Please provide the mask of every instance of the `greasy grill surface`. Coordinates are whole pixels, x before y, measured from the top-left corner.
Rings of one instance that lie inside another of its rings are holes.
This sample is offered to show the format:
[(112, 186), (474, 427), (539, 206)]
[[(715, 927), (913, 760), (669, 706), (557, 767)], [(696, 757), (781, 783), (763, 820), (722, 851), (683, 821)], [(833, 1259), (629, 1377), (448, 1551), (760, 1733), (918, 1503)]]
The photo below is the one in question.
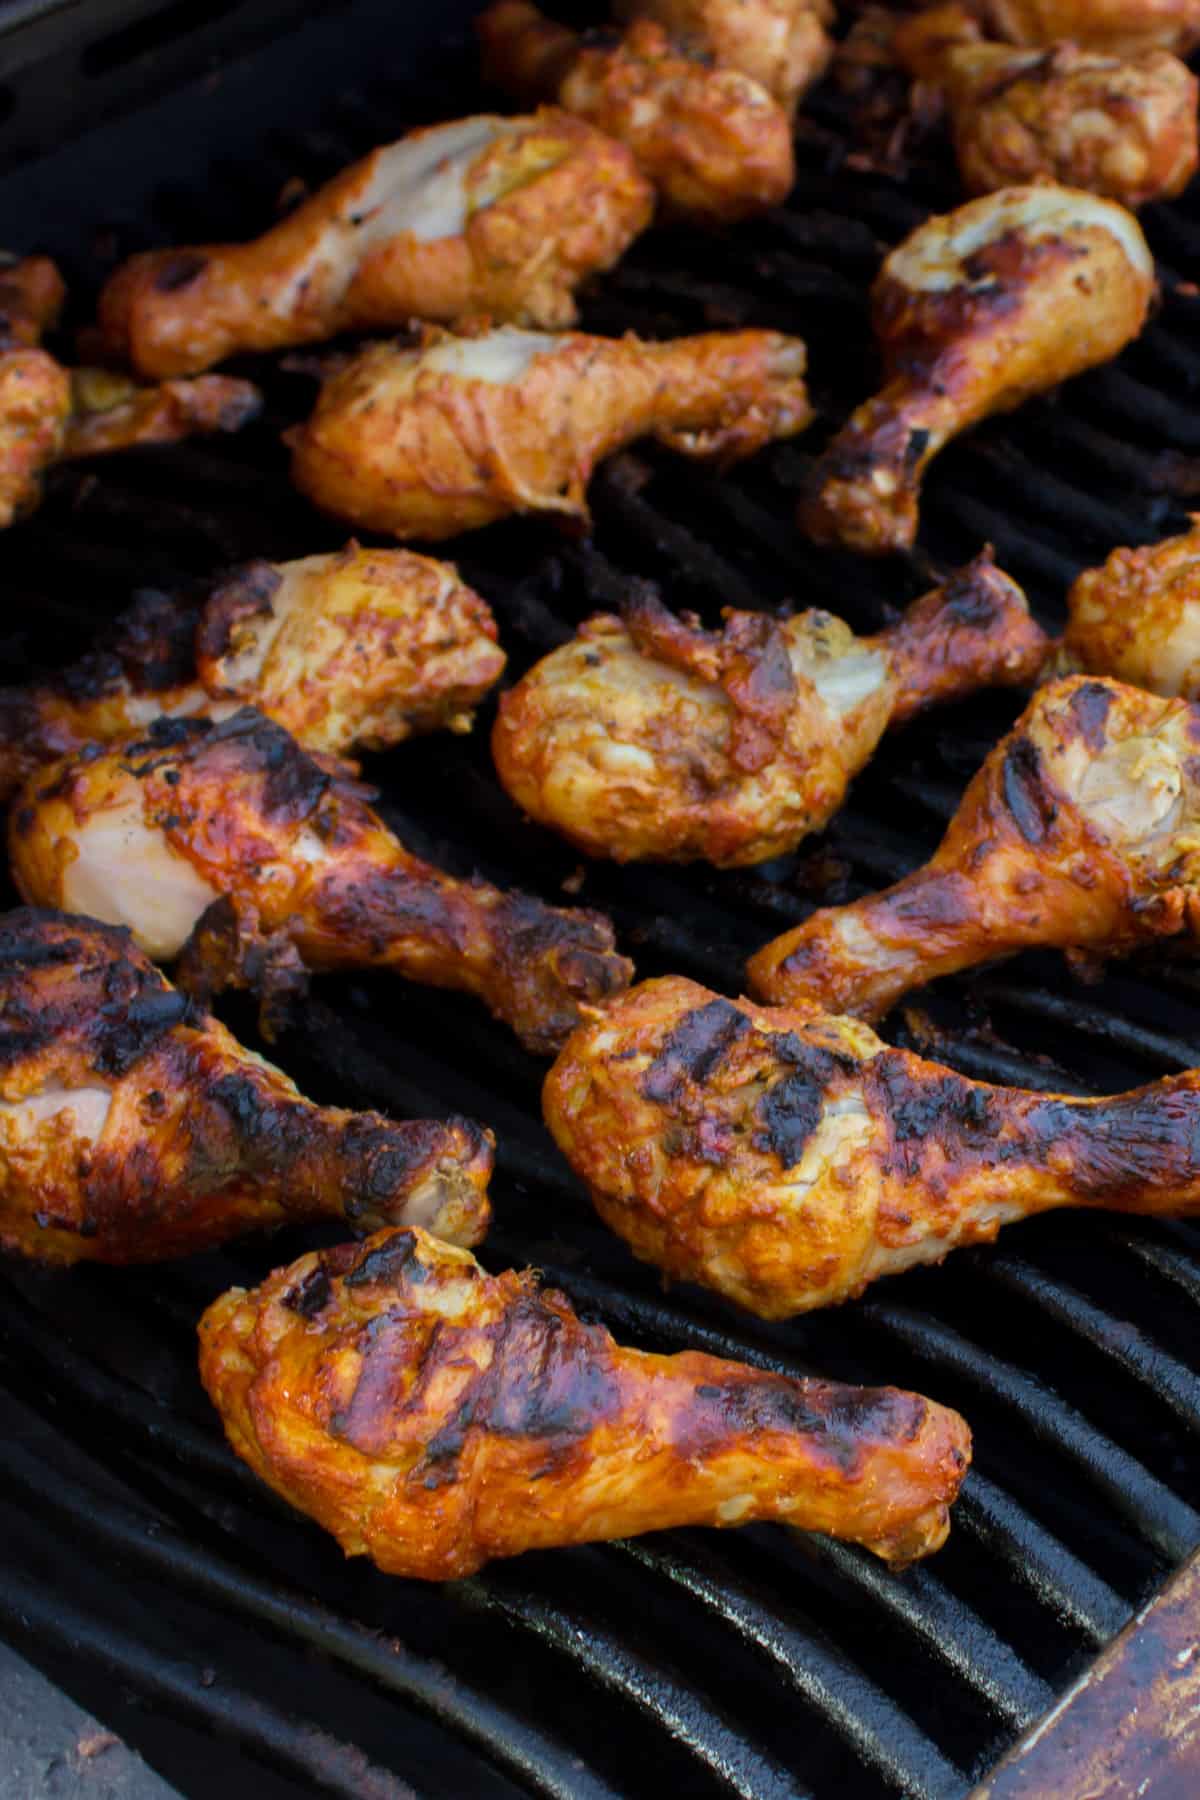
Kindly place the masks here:
[[(483, 1260), (532, 1262), (623, 1337), (653, 1348), (696, 1346), (792, 1371), (915, 1385), (969, 1414), (978, 1452), (947, 1552), (899, 1580), (857, 1552), (771, 1530), (673, 1536), (522, 1560), (442, 1592), (376, 1576), (270, 1500), (227, 1452), (194, 1375), (193, 1322), (209, 1298), (301, 1249), (298, 1235), (159, 1270), (0, 1276), (1, 1625), (147, 1748), (185, 1792), (212, 1793), (246, 1753), (268, 1765), (259, 1793), (652, 1795), (668, 1780), (689, 1796), (960, 1795), (1052, 1701), (1200, 1536), (1193, 1495), (1200, 1475), (1200, 1227), (1072, 1216), (1009, 1230), (1001, 1245), (877, 1287), (867, 1302), (772, 1328), (694, 1291), (667, 1292), (599, 1227), (538, 1122), (539, 1068), (471, 1003), (387, 980), (321, 982), (278, 1057), (315, 1096), (424, 1114), (456, 1109), (491, 1122), (500, 1139), (496, 1229)], [(1176, 286), (1200, 253), (1200, 196), (1146, 217), (1166, 283), (1159, 318), (1122, 361), (947, 452), (930, 482), (921, 557), (885, 568), (810, 549), (791, 527), (792, 496), (820, 432), (724, 478), (639, 450), (596, 481), (591, 545), (518, 524), (451, 548), (496, 611), (515, 675), (637, 575), (659, 578), (674, 606), (825, 604), (866, 629), (987, 538), (1050, 623), (1073, 571), (1111, 548), (1171, 530), (1200, 484), (1200, 300)], [(182, 586), (247, 555), (297, 555), (338, 545), (340, 534), (289, 494), (277, 431), (308, 406), (309, 379), (267, 370), (268, 418), (240, 437), (58, 474), (42, 512), (0, 541), (5, 675), (77, 653), (136, 585)], [(660, 334), (744, 321), (800, 331), (810, 343), (815, 395), (835, 423), (873, 379), (864, 294), (882, 247), (953, 195), (929, 162), (902, 182), (844, 167), (845, 121), (828, 93), (810, 107), (789, 209), (717, 242), (675, 234), (649, 237), (588, 302), (589, 327)], [(813, 905), (890, 881), (928, 855), (972, 770), (1018, 709), (1010, 696), (944, 712), (888, 743), (827, 836), (786, 861), (744, 873), (588, 869), (581, 897), (611, 910), (644, 975), (673, 969), (733, 992), (745, 953)], [(1200, 1058), (1200, 978), (1185, 964), (1124, 965), (1098, 986), (1078, 987), (1057, 958), (1028, 958), (925, 997), (887, 1030), (980, 1077), (1089, 1092), (1130, 1085)], [(475, 97), (466, 54), (448, 54), (420, 94), (376, 87), (332, 106), (309, 132), (288, 114), (283, 44), (260, 157), (232, 178), (135, 203), (144, 168), (110, 204), (121, 244), (248, 231), (289, 175), (312, 179), (418, 118), (463, 112)], [(510, 811), (489, 769), (485, 716), (471, 741), (436, 737), (374, 763), (386, 810), (413, 844), (451, 865), (556, 896), (576, 861)], [(93, 241), (54, 220), (79, 277), (98, 274)]]

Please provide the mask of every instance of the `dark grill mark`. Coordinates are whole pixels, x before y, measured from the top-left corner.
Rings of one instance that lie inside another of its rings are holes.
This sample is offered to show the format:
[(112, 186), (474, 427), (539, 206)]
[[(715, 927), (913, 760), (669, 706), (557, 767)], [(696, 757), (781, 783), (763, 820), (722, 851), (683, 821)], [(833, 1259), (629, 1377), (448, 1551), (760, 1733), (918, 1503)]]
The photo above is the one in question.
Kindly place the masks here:
[(1106, 739), (1105, 729), (1107, 718), (1113, 699), (1112, 691), (1099, 683), (1089, 683), (1075, 690), (1069, 702), (1071, 712), (1079, 726), (1084, 741), (1093, 752), (1098, 753), (1105, 747)]
[(301, 1281), (283, 1295), (283, 1304), (292, 1311), (309, 1320), (315, 1319), (329, 1303), (333, 1292), (329, 1278), (323, 1267), (317, 1266), (308, 1272)]
[(776, 1155), (784, 1169), (791, 1169), (802, 1160), (806, 1144), (819, 1124), (823, 1109), (823, 1092), (806, 1074), (795, 1074), (782, 1079), (762, 1098), (757, 1109), (757, 1116), (762, 1128), (754, 1137), (755, 1148)]
[(702, 1085), (730, 1047), (753, 1028), (752, 1022), (732, 1003), (723, 999), (716, 999), (690, 1013), (671, 1031), (643, 1079), (642, 1091), (647, 1099), (660, 1104), (669, 1104), (687, 1081)]
[(1032, 846), (1042, 845), (1048, 837), (1056, 816), (1056, 808), (1043, 788), (1040, 752), (1027, 738), (1017, 737), (1012, 741), (1004, 759), (1002, 780), (1004, 801), (1021, 837)]

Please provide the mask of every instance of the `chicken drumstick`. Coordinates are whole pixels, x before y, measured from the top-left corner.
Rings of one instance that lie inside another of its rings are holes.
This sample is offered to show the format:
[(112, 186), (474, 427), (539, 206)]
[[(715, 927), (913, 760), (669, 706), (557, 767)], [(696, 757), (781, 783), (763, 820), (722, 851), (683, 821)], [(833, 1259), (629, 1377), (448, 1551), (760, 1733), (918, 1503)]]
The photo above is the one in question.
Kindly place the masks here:
[(1154, 262), (1135, 218), (1120, 206), (1088, 194), (1048, 184), (1002, 190), (927, 221), (886, 258), (873, 291), (874, 320), (884, 359), (886, 386), (858, 410), (823, 453), (800, 511), (801, 524), (815, 540), (874, 554), (909, 548), (915, 540), (922, 478), (931, 461), (952, 438), (992, 413), (1010, 410), (1032, 395), (1111, 358), (1142, 329), (1155, 289)]
[(1200, 44), (1200, 0), (973, 0), (973, 7), (993, 34), (1015, 43), (1047, 47), (1064, 40), (1121, 56), (1132, 56), (1148, 48), (1163, 48), (1184, 56)]
[(895, 626), (863, 640), (827, 612), (805, 612), (783, 622), (768, 615), (728, 611), (723, 633), (706, 632), (691, 615), (675, 619), (650, 590), (632, 598), (621, 619), (605, 615), (585, 623), (576, 639), (549, 654), (502, 698), (491, 744), (499, 777), (516, 804), (537, 821), (560, 831), (588, 854), (627, 860), (706, 860), (720, 867), (745, 866), (786, 852), (829, 821), (886, 730), (934, 701), (951, 699), (989, 684), (1020, 684), (1033, 676), (1046, 654), (1047, 640), (1030, 617), (1021, 591), (985, 556), (912, 606)]
[(671, 38), (711, 59), (714, 64), (743, 72), (772, 94), (791, 116), (805, 93), (824, 74), (833, 53), (833, 41), (827, 29), (835, 16), (831, 0), (615, 0), (614, 13), (625, 22), (648, 18), (664, 29)]
[(1115, 549), (1102, 566), (1081, 573), (1068, 596), (1069, 620), (1063, 643), (1068, 663), (1090, 673), (1109, 675), (1162, 695), (1200, 699), (1200, 517), (1196, 515), (1190, 531), (1147, 547)]
[(1059, 947), (1099, 957), (1126, 952), (1148, 939), (1200, 932), (1200, 707), (1154, 696), (1115, 681), (1075, 677), (1045, 686), (974, 777), (938, 850), (929, 863), (884, 892), (841, 907), (823, 909), (758, 952), (747, 967), (754, 990), (767, 1000), (878, 1018), (913, 986), (1025, 948)]
[(159, 960), (177, 957), (209, 908), (179, 978), (202, 992), (235, 980), (271, 991), (302, 979), (303, 969), (388, 968), (421, 982), (475, 993), (536, 1052), (553, 1052), (576, 1022), (579, 1004), (601, 1000), (627, 986), (631, 966), (614, 951), (611, 925), (596, 912), (550, 908), (533, 897), (451, 877), (410, 854), (359, 796), (305, 754), (285, 730), (248, 708), (223, 722), (160, 719), (145, 738), (101, 753), (94, 747), (36, 773), (14, 802), (9, 834), (15, 879), (26, 900), (88, 913), (130, 928), (141, 947)]
[(488, 1276), (471, 1255), (415, 1230), (394, 1230), (367, 1241), (303, 1257), (250, 1292), (235, 1288), (210, 1307), (200, 1324), (200, 1372), (234, 1449), (277, 1493), (333, 1533), (346, 1555), (368, 1555), (384, 1572), (430, 1580), (462, 1578), (495, 1558), (684, 1525), (730, 1526), (768, 1519), (858, 1542), (897, 1565), (939, 1549), (970, 1457), (970, 1433), (959, 1415), (914, 1393), (792, 1378), (695, 1352), (664, 1356), (622, 1347), (602, 1325), (583, 1323), (562, 1293), (538, 1287), (532, 1272)]
[(0, 1245), (54, 1262), (146, 1263), (214, 1246), (246, 1230), (332, 1216), (369, 1231), (383, 1224), (417, 1223), (469, 1245), (480, 1241), (488, 1222), (487, 1182), (492, 1162), (491, 1134), (465, 1120), (394, 1122), (377, 1115), (315, 1106), (278, 1070), (241, 1047), (226, 1029), (166, 981), (122, 930), (56, 912), (21, 910), (0, 916)]

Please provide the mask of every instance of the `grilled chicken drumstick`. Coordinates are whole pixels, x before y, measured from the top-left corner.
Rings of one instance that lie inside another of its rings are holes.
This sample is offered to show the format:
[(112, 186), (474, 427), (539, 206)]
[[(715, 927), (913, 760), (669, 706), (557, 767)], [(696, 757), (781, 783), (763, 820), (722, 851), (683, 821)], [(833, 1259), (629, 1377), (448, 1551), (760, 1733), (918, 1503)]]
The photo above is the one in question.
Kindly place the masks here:
[(1149, 49), (1128, 58), (1063, 42), (1047, 50), (984, 42), (974, 18), (962, 7), (952, 5), (916, 15), (897, 30), (893, 47), (900, 62), (944, 99), (961, 174), (969, 193), (984, 194), (1043, 176), (1135, 207), (1180, 193), (1196, 172), (1198, 83), (1184, 62), (1167, 50)]
[(1021, 590), (985, 556), (912, 606), (896, 626), (862, 640), (828, 613), (809, 611), (784, 621), (765, 614), (728, 611), (723, 633), (705, 631), (693, 616), (673, 617), (650, 590), (632, 598), (622, 617), (602, 616), (587, 622), (573, 641), (551, 652), (502, 698), (491, 745), (500, 779), (518, 806), (592, 855), (625, 859), (705, 860), (722, 867), (746, 865), (786, 852), (830, 819), (886, 729), (935, 701), (952, 699), (988, 684), (1018, 684), (1033, 677), (1045, 657), (1048, 642), (1030, 617)]
[(128, 738), (162, 715), (224, 717), (250, 703), (286, 727), (310, 751), (334, 755), (395, 745), (418, 731), (469, 729), (472, 711), (504, 669), (492, 612), (449, 565), (402, 550), (363, 550), (352, 544), (343, 551), (276, 565), (259, 561), (236, 571), (197, 608), (149, 591), (117, 622), (108, 643), (44, 686), (0, 690), (0, 798), (4, 798), (38, 766), (90, 743)]
[(532, 1272), (487, 1275), (471, 1255), (415, 1230), (391, 1230), (366, 1242), (304, 1256), (250, 1292), (235, 1288), (210, 1307), (200, 1324), (200, 1372), (234, 1448), (267, 1484), (333, 1534), (347, 1555), (368, 1555), (384, 1572), (435, 1581), (468, 1576), (493, 1558), (687, 1525), (730, 1526), (768, 1519), (858, 1542), (894, 1564), (908, 1563), (941, 1547), (970, 1455), (970, 1432), (959, 1415), (914, 1393), (792, 1378), (695, 1352), (661, 1356), (623, 1347), (599, 1323), (584, 1323), (561, 1292), (539, 1288)]
[(1163, 48), (1184, 56), (1200, 44), (1200, 0), (973, 0), (973, 7), (993, 35), (1018, 43), (1047, 47), (1067, 39), (1085, 48), (1097, 48), (1119, 56), (1132, 56), (1150, 48)]
[(711, 59), (715, 65), (744, 72), (775, 97), (791, 116), (805, 93), (826, 72), (834, 49), (828, 29), (835, 12), (830, 0), (615, 0), (614, 13), (625, 22), (646, 18), (658, 24), (674, 40)]
[(173, 442), (194, 434), (238, 429), (259, 411), (260, 395), (249, 382), (222, 377), (206, 377), (194, 382), (171, 381), (147, 389), (100, 369), (67, 369), (39, 345), (41, 336), (55, 324), (66, 296), (56, 265), (45, 257), (30, 257), (0, 269), (0, 530), (38, 504), (41, 474), (53, 463), (148, 444)]
[(795, 173), (791, 126), (787, 112), (757, 81), (735, 69), (718, 66), (673, 44), (661, 26), (650, 20), (637, 20), (619, 39), (592, 41), (549, 19), (527, 0), (496, 0), (477, 20), (488, 81), (522, 100), (554, 99), (559, 106), (627, 145), (667, 212), (701, 220), (734, 221), (782, 203), (793, 185)]
[(1147, 547), (1115, 549), (1101, 567), (1082, 572), (1073, 585), (1068, 600), (1069, 620), (1063, 643), (1067, 660), (1077, 669), (1111, 676), (1162, 695), (1200, 699), (1200, 515), (1195, 516), (1190, 531)]
[(1115, 681), (1076, 677), (1045, 686), (974, 777), (936, 854), (929, 863), (883, 893), (822, 911), (760, 950), (747, 967), (755, 991), (766, 999), (877, 1018), (913, 986), (1025, 948), (1058, 947), (1097, 957), (1119, 954), (1155, 937), (1200, 933), (1200, 707), (1161, 698)]
[(610, 267), (650, 220), (655, 196), (625, 147), (568, 114), (547, 109), (530, 118), (474, 117), (414, 133), (348, 168), (262, 237), (248, 244), (154, 251), (134, 257), (111, 277), (99, 300), (100, 327), (109, 352), (158, 377), (202, 370), (238, 351), (266, 351), (318, 341), (344, 331), (400, 326), (413, 317), (452, 322), (474, 314), (559, 328), (575, 320), (574, 289), (587, 275)]
[(160, 960), (178, 956), (210, 907), (179, 978), (202, 992), (233, 981), (270, 990), (296, 982), (305, 969), (389, 968), (419, 982), (476, 993), (535, 1052), (553, 1052), (576, 1022), (579, 1004), (601, 1000), (627, 986), (631, 966), (614, 951), (611, 926), (599, 913), (551, 908), (530, 896), (452, 877), (411, 855), (356, 793), (305, 754), (285, 730), (248, 708), (226, 721), (158, 720), (145, 738), (101, 753), (94, 747), (36, 773), (14, 802), (10, 831), (15, 878), (25, 899), (84, 912), (131, 929), (142, 948)]
[(799, 518), (814, 539), (874, 554), (911, 547), (916, 537), (922, 476), (947, 441), (992, 413), (1010, 410), (1033, 395), (1112, 357), (1143, 328), (1155, 287), (1154, 263), (1135, 218), (1119, 205), (1072, 189), (1037, 185), (1007, 189), (927, 221), (886, 258), (873, 291), (873, 315), (884, 359), (886, 386), (855, 413), (821, 456)]
[(1047, 1210), (1077, 1205), (1152, 1215), (1200, 1211), (1200, 1072), (1188, 1072), (1112, 1098), (1089, 1100), (990, 1086), (885, 1044), (863, 1022), (812, 1008), (772, 1008), (721, 998), (690, 980), (672, 977), (643, 983), (575, 1031), (545, 1080), (545, 1120), (565, 1157), (587, 1185), (601, 1217), (639, 1256), (674, 1277), (701, 1283), (765, 1318), (778, 1318), (850, 1299), (877, 1278), (940, 1259), (962, 1244), (992, 1240), (1001, 1225)]
[(465, 1120), (394, 1122), (377, 1115), (315, 1106), (280, 1071), (240, 1046), (225, 1028), (167, 982), (123, 931), (62, 913), (22, 910), (0, 916), (0, 1245), (51, 1261), (151, 1262), (213, 1246), (245, 1231), (295, 1220), (335, 1217), (367, 1231), (386, 1223), (417, 1223), (469, 1245), (480, 1241), (488, 1221), (487, 1181), (492, 1163), (491, 1134)]
[(295, 484), (317, 505), (360, 526), (406, 538), (440, 539), (521, 512), (545, 512), (586, 520), (586, 484), (597, 461), (648, 433), (684, 455), (735, 458), (804, 429), (813, 417), (803, 378), (807, 356), (802, 341), (763, 331), (713, 333), (655, 344), (575, 334), (552, 336), (505, 327), (472, 337), (432, 336), (420, 349), (373, 343), (325, 382), (310, 421), (290, 433)]

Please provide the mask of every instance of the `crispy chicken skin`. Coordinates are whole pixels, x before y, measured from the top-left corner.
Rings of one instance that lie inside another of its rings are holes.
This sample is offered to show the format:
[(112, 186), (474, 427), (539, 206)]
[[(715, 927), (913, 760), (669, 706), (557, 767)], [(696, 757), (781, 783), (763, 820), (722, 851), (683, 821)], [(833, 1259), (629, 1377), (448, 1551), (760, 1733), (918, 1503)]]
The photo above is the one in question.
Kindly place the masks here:
[(794, 183), (795, 171), (790, 120), (786, 111), (758, 82), (736, 69), (718, 66), (674, 44), (658, 23), (638, 19), (614, 42), (586, 40), (543, 15), (529, 0), (497, 0), (477, 20), (487, 79), (522, 100), (547, 98), (628, 146), (642, 172), (655, 185), (663, 211), (685, 218), (729, 223), (782, 203)]
[(1146, 940), (1200, 931), (1200, 709), (1107, 679), (1073, 677), (1046, 685), (972, 780), (940, 847), (929, 863), (881, 894), (819, 912), (757, 953), (747, 967), (754, 991), (767, 1000), (877, 1018), (913, 986), (1028, 947), (1055, 947), (1103, 957), (1129, 951)]
[(602, 1325), (580, 1320), (563, 1293), (539, 1287), (532, 1271), (487, 1275), (472, 1256), (416, 1229), (381, 1231), (362, 1246), (348, 1245), (303, 1257), (250, 1292), (235, 1288), (212, 1304), (200, 1323), (200, 1373), (235, 1450), (271, 1488), (330, 1531), (347, 1555), (367, 1555), (386, 1573), (429, 1580), (459, 1579), (498, 1557), (682, 1526), (730, 1526), (768, 1519), (858, 1542), (893, 1564), (909, 1563), (941, 1547), (970, 1456), (970, 1432), (959, 1415), (914, 1393), (787, 1377), (697, 1352), (652, 1354), (620, 1346)]
[(671, 977), (643, 983), (575, 1031), (545, 1080), (546, 1121), (567, 1160), (588, 1186), (601, 1217), (638, 1255), (674, 1277), (702, 1283), (763, 1317), (778, 1318), (852, 1298), (877, 1278), (941, 1259), (958, 1245), (991, 1240), (1004, 1223), (1053, 1208), (1085, 1205), (1146, 1214), (1200, 1210), (1200, 1170), (1194, 1150), (1200, 1125), (1200, 1074), (1189, 1072), (1110, 1099), (1088, 1100), (989, 1086), (885, 1044), (862, 1022), (808, 1008), (770, 1008), (719, 997), (692, 981)]
[(1071, 189), (1048, 184), (1006, 189), (927, 221), (886, 258), (873, 290), (873, 319), (884, 362), (885, 387), (855, 413), (821, 457), (800, 510), (801, 524), (815, 540), (874, 555), (909, 548), (916, 538), (922, 477), (932, 460), (951, 439), (992, 413), (1010, 411), (1032, 395), (1115, 356), (1143, 328), (1155, 290), (1154, 262), (1135, 218), (1115, 203)]
[(63, 459), (81, 458), (139, 446), (173, 443), (194, 436), (237, 431), (261, 411), (261, 396), (250, 381), (208, 374), (191, 380), (167, 380), (151, 386), (139, 386), (127, 377), (102, 369), (85, 367), (71, 370), (72, 405), (61, 455)]
[(917, 15), (897, 30), (893, 46), (900, 61), (944, 98), (960, 171), (969, 193), (984, 194), (1043, 176), (1135, 207), (1180, 193), (1196, 171), (1198, 84), (1185, 63), (1168, 51), (1152, 48), (1127, 58), (1062, 42), (1045, 50), (982, 42), (977, 24), (961, 7), (950, 6)]
[(473, 709), (499, 677), (505, 662), (489, 607), (459, 579), (453, 566), (403, 550), (364, 550), (353, 543), (340, 552), (274, 565), (260, 560), (235, 571), (198, 607), (148, 591), (117, 621), (108, 643), (42, 687), (0, 689), (0, 799), (8, 796), (36, 767), (90, 743), (127, 738), (161, 715), (223, 717), (250, 703), (287, 728), (308, 751), (337, 756), (392, 746), (420, 731), (470, 729)]
[(974, 8), (985, 22), (990, 32), (1011, 42), (1046, 47), (1065, 40), (1120, 56), (1131, 56), (1154, 47), (1185, 55), (1200, 44), (1200, 0), (974, 0)]
[(146, 375), (167, 376), (200, 371), (238, 351), (266, 351), (318, 341), (341, 332), (402, 325), (412, 317), (453, 322), (474, 314), (556, 328), (574, 322), (574, 289), (586, 276), (610, 267), (650, 220), (655, 196), (626, 148), (570, 114), (546, 108), (530, 118), (474, 117), (413, 133), (347, 169), (266, 234), (248, 244), (162, 250), (137, 255), (115, 273), (99, 298), (99, 320), (106, 349)]
[(464, 1120), (393, 1122), (378, 1114), (319, 1107), (304, 1099), (287, 1076), (240, 1045), (224, 1027), (166, 981), (124, 932), (88, 919), (21, 909), (0, 916), (0, 1246), (50, 1261), (151, 1262), (213, 1246), (250, 1229), (332, 1216), (366, 1232), (387, 1224), (417, 1223), (471, 1245), (485, 1234), (489, 1213), (486, 1188), (492, 1160), (491, 1134)]
[(857, 638), (841, 620), (813, 610), (782, 621), (767, 614), (727, 611), (723, 632), (705, 631), (693, 615), (674, 618), (651, 591), (633, 595), (622, 617), (602, 616), (588, 621), (573, 641), (553, 651), (502, 697), (491, 744), (499, 777), (512, 798), (530, 817), (561, 832), (586, 853), (618, 859), (706, 860), (720, 867), (743, 866), (785, 853), (830, 819), (887, 727), (929, 704), (992, 685), (1030, 680), (1046, 656), (1047, 640), (1030, 617), (1020, 589), (985, 555), (910, 608), (901, 621), (873, 638)]
[(143, 950), (161, 960), (177, 957), (188, 946), (179, 980), (204, 995), (227, 983), (254, 985), (272, 999), (301, 982), (304, 970), (389, 968), (419, 982), (476, 993), (535, 1052), (553, 1053), (576, 1022), (579, 1004), (600, 1001), (627, 986), (632, 967), (614, 951), (611, 925), (596, 912), (552, 908), (530, 896), (453, 878), (410, 854), (361, 796), (302, 751), (286, 731), (249, 708), (223, 722), (159, 719), (144, 739), (105, 750), (96, 745), (38, 772), (15, 799), (10, 829), (14, 875), (24, 899), (83, 912), (130, 928)]
[(585, 489), (596, 462), (646, 434), (688, 456), (735, 458), (804, 429), (813, 417), (804, 382), (806, 351), (801, 340), (766, 331), (720, 332), (656, 343), (573, 334), (554, 336), (503, 327), (472, 337), (432, 336), (418, 349), (383, 343), (371, 344), (324, 384), (312, 418), (289, 434), (295, 484), (318, 506), (359, 526), (403, 538), (440, 539), (521, 512), (546, 512), (586, 522)]
[(1068, 600), (1069, 620), (1064, 641), (1065, 657), (1073, 667), (1090, 673), (1108, 675), (1164, 696), (1200, 700), (1200, 515), (1195, 516), (1190, 531), (1147, 547), (1115, 549), (1102, 566), (1083, 572), (1074, 582)]
[(830, 0), (615, 0), (614, 14), (622, 20), (652, 19), (674, 39), (711, 58), (716, 65), (742, 71), (760, 84), (793, 115), (803, 94), (826, 72), (834, 47), (828, 29), (835, 13)]

